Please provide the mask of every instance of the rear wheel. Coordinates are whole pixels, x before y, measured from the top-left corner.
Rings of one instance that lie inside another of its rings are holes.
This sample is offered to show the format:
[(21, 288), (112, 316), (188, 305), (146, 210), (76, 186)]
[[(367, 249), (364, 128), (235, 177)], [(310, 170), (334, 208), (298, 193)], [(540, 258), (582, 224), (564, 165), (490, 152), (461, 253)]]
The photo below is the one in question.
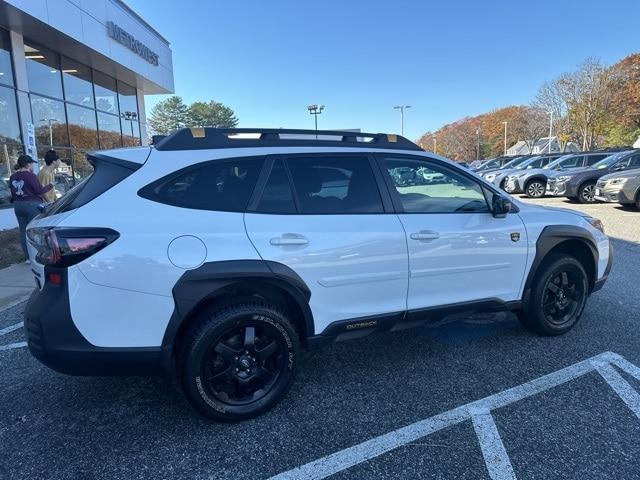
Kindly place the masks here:
[(527, 197), (538, 198), (544, 196), (546, 185), (545, 183), (538, 179), (535, 179), (528, 182), (525, 188), (525, 193)]
[(207, 313), (187, 335), (179, 360), (179, 368), (183, 389), (191, 405), (203, 415), (221, 421), (238, 421), (254, 417), (268, 410), (276, 404), (288, 390), (293, 380), (299, 353), (299, 341), (295, 331), (284, 314), (271, 305), (257, 300), (233, 305)]
[(577, 323), (583, 311), (589, 292), (588, 278), (585, 270), (581, 263), (573, 257), (562, 254), (551, 254), (543, 263), (539, 272), (535, 277), (529, 300), (521, 317), (524, 324), (528, 329), (543, 335), (559, 335), (567, 332)]
[(580, 186), (578, 192), (578, 199), (580, 203), (593, 203), (596, 201), (595, 198), (596, 182), (586, 182)]

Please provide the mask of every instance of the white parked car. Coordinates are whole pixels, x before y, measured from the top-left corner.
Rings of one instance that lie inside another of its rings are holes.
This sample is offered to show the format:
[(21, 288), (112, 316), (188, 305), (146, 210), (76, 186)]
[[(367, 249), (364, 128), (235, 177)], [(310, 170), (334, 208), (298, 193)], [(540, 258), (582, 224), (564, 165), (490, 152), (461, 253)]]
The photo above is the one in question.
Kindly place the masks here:
[[(478, 176), (395, 135), (342, 132), (316, 132), (276, 130), (183, 129), (159, 141), (156, 146), (89, 153), (94, 174), (49, 207), (28, 226), (30, 257), (39, 287), (27, 304), (25, 323), (30, 351), (43, 363), (60, 372), (83, 375), (167, 373), (178, 379), (190, 403), (204, 415), (229, 422), (255, 416), (271, 408), (288, 390), (299, 362), (300, 351), (334, 341), (361, 337), (372, 332), (397, 330), (437, 320), (453, 312), (510, 310), (516, 312), (527, 327), (545, 335), (558, 335), (571, 329), (582, 314), (589, 295), (605, 283), (612, 261), (609, 241), (598, 220), (575, 212), (522, 204)], [(411, 171), (438, 175), (438, 183), (419, 182)], [(282, 138), (280, 134), (296, 134), (299, 138)]]

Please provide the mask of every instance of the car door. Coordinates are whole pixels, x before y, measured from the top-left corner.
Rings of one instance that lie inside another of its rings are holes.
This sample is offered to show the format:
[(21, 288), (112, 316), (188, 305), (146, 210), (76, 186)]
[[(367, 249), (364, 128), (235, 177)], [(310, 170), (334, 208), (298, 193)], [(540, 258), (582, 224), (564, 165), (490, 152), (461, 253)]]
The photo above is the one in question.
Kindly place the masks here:
[[(499, 194), (482, 186), (475, 178), (445, 163), (423, 157), (411, 158), (390, 155), (379, 157), (380, 167), (389, 185), (394, 203), (406, 232), (409, 255), (409, 280), (408, 309), (415, 310), (430, 307), (497, 299), (507, 302), (519, 299), (527, 261), (527, 234), (520, 216), (514, 213), (495, 219), (490, 210), (486, 196)], [(425, 169), (442, 174), (439, 184), (427, 184), (418, 180), (409, 185), (397, 183), (395, 173), (398, 168)]]
[(403, 227), (393, 210), (388, 192), (378, 188), (380, 174), (376, 174), (369, 156), (348, 154), (322, 155), (311, 154), (270, 158), (267, 167), (271, 169), (263, 190), (244, 216), (248, 235), (263, 259), (284, 264), (294, 270), (305, 282), (311, 291), (310, 306), (314, 317), (316, 334), (333, 322), (405, 311), (408, 285), (407, 247)]

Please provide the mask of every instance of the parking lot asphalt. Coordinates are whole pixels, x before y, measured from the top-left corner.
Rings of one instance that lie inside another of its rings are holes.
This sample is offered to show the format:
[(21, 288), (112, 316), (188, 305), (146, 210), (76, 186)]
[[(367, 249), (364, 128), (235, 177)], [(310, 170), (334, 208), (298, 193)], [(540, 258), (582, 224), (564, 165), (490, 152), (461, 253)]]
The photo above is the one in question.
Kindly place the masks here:
[[(21, 479), (183, 478), (194, 479), (267, 478), (296, 468), (345, 450), (340, 459), (373, 450), (346, 450), (370, 441), (389, 437), (396, 447), (336, 470), (335, 478), (423, 478), (640, 479), (640, 419), (596, 370), (492, 410), (479, 430), (470, 417), (404, 443), (401, 428), (430, 425), (434, 417), (522, 385), (536, 384), (536, 379), (610, 351), (640, 367), (640, 212), (622, 210), (613, 205), (575, 205), (556, 199), (541, 199), (533, 203), (576, 208), (601, 218), (614, 242), (616, 256), (612, 273), (605, 287), (590, 298), (583, 317), (573, 330), (561, 337), (543, 338), (525, 331), (514, 316), (502, 314), (458, 318), (427, 327), (340, 343), (306, 354), (293, 389), (276, 408), (262, 417), (239, 424), (215, 424), (197, 417), (179, 393), (159, 378), (93, 378), (62, 376), (39, 364), (22, 345), (24, 335), (20, 323), (24, 303), (0, 312), (0, 478)], [(621, 369), (616, 370), (634, 392), (640, 392), (640, 380)]]

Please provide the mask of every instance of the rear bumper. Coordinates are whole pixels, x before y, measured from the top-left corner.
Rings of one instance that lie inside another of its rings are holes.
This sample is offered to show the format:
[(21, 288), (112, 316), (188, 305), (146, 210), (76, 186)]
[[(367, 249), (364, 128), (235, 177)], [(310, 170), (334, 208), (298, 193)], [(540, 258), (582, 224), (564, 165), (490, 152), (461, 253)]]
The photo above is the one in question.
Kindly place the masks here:
[[(46, 282), (41, 290), (35, 290), (29, 300), (25, 310), (25, 328), (29, 349), (34, 357), (48, 367), (61, 373), (73, 375), (149, 375), (161, 373), (161, 347), (141, 348), (110, 348), (98, 347), (89, 343), (76, 327), (72, 319), (69, 303), (66, 269), (58, 269), (54, 272), (62, 274), (62, 285), (58, 286)], [(49, 271), (45, 269), (45, 278)]]

